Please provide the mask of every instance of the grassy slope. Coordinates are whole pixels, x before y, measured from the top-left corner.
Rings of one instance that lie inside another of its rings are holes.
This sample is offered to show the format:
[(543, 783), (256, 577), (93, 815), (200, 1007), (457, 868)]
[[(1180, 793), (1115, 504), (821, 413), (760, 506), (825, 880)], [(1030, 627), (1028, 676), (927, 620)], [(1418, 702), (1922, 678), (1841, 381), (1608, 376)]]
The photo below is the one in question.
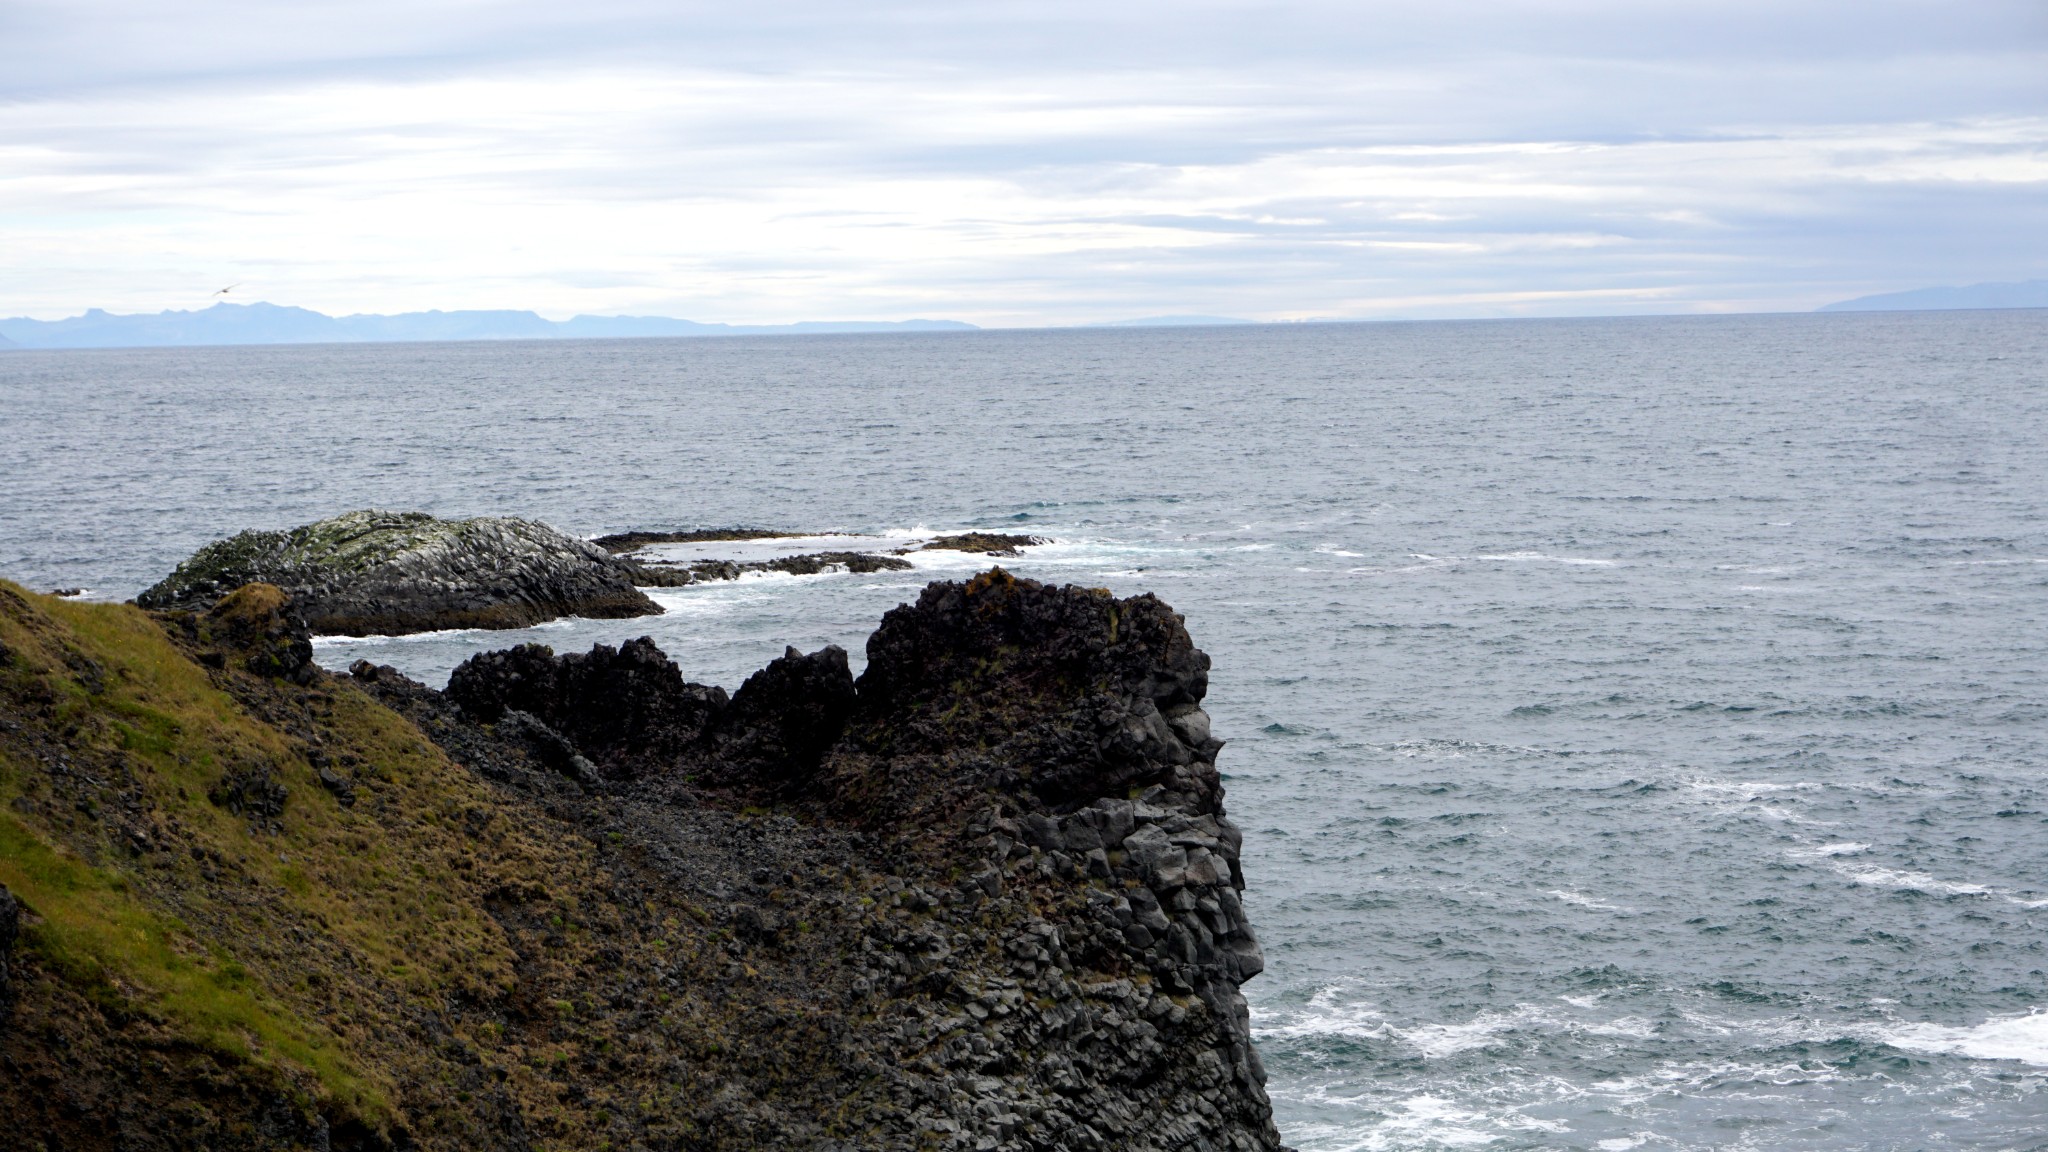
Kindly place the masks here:
[[(861, 940), (881, 878), (851, 865), (836, 834), (762, 814), (585, 798), (559, 782), (523, 791), (491, 784), (350, 678), (320, 675), (304, 686), (247, 672), (248, 650), (223, 651), (208, 639), (215, 617), (195, 618), (194, 634), (133, 607), (65, 602), (0, 582), (0, 881), (26, 905), (13, 1022), (0, 1025), (0, 1132), (35, 1131), (54, 1149), (244, 1149), (318, 1146), (316, 1112), (334, 1126), (335, 1149), (413, 1144), (424, 1149), (757, 1148), (865, 1132), (889, 1106), (874, 1066), (848, 1048), (846, 955)], [(765, 862), (790, 886), (757, 895), (790, 923), (778, 942), (735, 939), (726, 902), (760, 877)], [(281, 812), (239, 802), (223, 782), (256, 780), (282, 786)], [(319, 762), (354, 783), (352, 805), (321, 784)], [(644, 827), (669, 828), (650, 853)]]
[[(0, 734), (0, 880), (33, 911), (23, 936), (28, 955), (102, 1005), (149, 1019), (190, 1044), (276, 1072), (299, 1090), (380, 1125), (389, 1118), (413, 1041), (403, 1019), (407, 1004), (428, 997), (485, 1002), (511, 990), (515, 956), (483, 905), (493, 886), (588, 867), (588, 846), (541, 837), (509, 820), (487, 786), (450, 762), (412, 726), (341, 681), (307, 692), (302, 723), (266, 724), (219, 687), (145, 614), (131, 607), (68, 603), (0, 584), (0, 710), (15, 730)], [(208, 798), (224, 775), (253, 772), (274, 776), (288, 796), (277, 820), (248, 819)], [(356, 780), (357, 801), (347, 808), (321, 784), (306, 754), (314, 742)]]

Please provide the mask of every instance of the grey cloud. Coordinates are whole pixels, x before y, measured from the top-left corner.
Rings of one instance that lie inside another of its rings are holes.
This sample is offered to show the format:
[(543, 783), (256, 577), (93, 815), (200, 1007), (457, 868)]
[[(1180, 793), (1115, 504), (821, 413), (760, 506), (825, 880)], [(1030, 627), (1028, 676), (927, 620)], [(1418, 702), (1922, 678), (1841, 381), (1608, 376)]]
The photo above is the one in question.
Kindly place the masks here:
[[(656, 4), (648, 1), (314, 4), (18, 0), (0, 8), (0, 148), (13, 158), (13, 191), (0, 192), (0, 302), (17, 309), (102, 305), (159, 308), (166, 300), (75, 299), (117, 282), (154, 290), (199, 267), (258, 268), (301, 291), (375, 275), (387, 283), (492, 285), (493, 299), (416, 300), (417, 307), (648, 308), (708, 317), (706, 298), (759, 314), (765, 296), (801, 281), (833, 294), (796, 314), (846, 314), (847, 299), (927, 311), (957, 301), (980, 316), (1783, 306), (1926, 282), (2037, 275), (2047, 232), (2048, 6), (2037, 1)], [(419, 266), (351, 264), (356, 250), (412, 242), (404, 213), (438, 205), (460, 223), (473, 205), (540, 231), (567, 228), (627, 211), (663, 212), (645, 235), (462, 276), (423, 267), (455, 257), (422, 251)], [(234, 213), (297, 215), (310, 235), (342, 228), (351, 203), (393, 201), (300, 266), (254, 242), (213, 255), (205, 244), (240, 244)], [(763, 203), (762, 247), (717, 251), (680, 231), (699, 213)], [(1479, 156), (1428, 151), (1448, 144), (1554, 144), (1578, 153)], [(900, 252), (886, 244), (817, 245), (818, 228), (905, 234)], [(904, 187), (943, 205), (900, 209), (880, 189)], [(548, 205), (575, 204), (579, 224), (539, 223)], [(328, 309), (386, 308), (380, 301), (300, 299)], [(1414, 305), (1384, 302), (1465, 295), (1493, 302)], [(163, 233), (126, 234), (138, 221), (175, 220)], [(1890, 164), (1888, 133), (1918, 166)], [(1830, 150), (1836, 130), (1869, 140)], [(632, 289), (615, 307), (591, 294)]]

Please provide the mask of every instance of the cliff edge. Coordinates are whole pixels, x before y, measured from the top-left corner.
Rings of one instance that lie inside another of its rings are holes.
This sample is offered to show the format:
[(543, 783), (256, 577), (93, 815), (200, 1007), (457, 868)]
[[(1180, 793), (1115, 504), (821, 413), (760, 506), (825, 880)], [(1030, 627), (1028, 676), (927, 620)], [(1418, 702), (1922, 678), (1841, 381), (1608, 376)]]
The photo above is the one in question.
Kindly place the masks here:
[(1240, 836), (1225, 815), (1203, 700), (1209, 661), (1157, 599), (1043, 585), (998, 571), (938, 585), (885, 616), (857, 681), (840, 650), (785, 654), (732, 693), (693, 683), (649, 641), (561, 656), (534, 646), (477, 656), (440, 692), (368, 664), (334, 677), (308, 663), (301, 614), (279, 589), (251, 585), (200, 614), (69, 603), (0, 586), (0, 914), (18, 898), (19, 935), (0, 973), (0, 1125), (49, 1148), (1136, 1149), (1277, 1149), (1239, 986), (1264, 964), (1241, 904)]

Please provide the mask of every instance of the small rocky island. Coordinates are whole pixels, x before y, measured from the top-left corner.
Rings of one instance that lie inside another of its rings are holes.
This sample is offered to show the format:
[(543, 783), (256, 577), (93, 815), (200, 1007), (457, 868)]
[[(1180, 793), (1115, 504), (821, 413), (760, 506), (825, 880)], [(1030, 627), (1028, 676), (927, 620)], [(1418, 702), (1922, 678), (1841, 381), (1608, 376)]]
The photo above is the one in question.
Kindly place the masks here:
[[(635, 557), (649, 545), (789, 539), (801, 534), (749, 528), (625, 532), (582, 541), (536, 521), (497, 517), (445, 520), (423, 513), (361, 510), (287, 530), (250, 530), (206, 546), (136, 598), (144, 609), (203, 612), (246, 583), (265, 583), (282, 588), (314, 635), (401, 635), (449, 629), (516, 629), (567, 616), (607, 619), (661, 614), (663, 609), (640, 590), (736, 580), (749, 573), (808, 575), (912, 570), (902, 555), (870, 551), (832, 550), (746, 561), (710, 558), (681, 563)], [(934, 538), (910, 550), (1017, 556), (1021, 547), (1050, 543), (1041, 537), (972, 532)]]
[(314, 634), (393, 635), (444, 629), (526, 627), (562, 616), (619, 618), (658, 614), (663, 610), (636, 587), (634, 568), (602, 548), (531, 520), (485, 517), (449, 521), (423, 514), (364, 510), (284, 531), (247, 531), (204, 547), (165, 579), (137, 596), (137, 604), (149, 609), (203, 611), (242, 585), (259, 582), (281, 587)]
[[(0, 585), (0, 1130), (66, 1149), (709, 1149), (1246, 1152), (1279, 1148), (1239, 986), (1265, 964), (1242, 903), (1241, 833), (1227, 818), (1204, 701), (1210, 661), (1157, 598), (1041, 584), (993, 569), (964, 582), (937, 582), (881, 620), (857, 679), (840, 649), (785, 653), (733, 691), (694, 683), (649, 640), (564, 654), (529, 645), (474, 656), (441, 691), (365, 663), (340, 676), (312, 665), (308, 622), (384, 611), (315, 582), (298, 590), (187, 573), (143, 608), (63, 601)], [(240, 551), (265, 563), (298, 545), (258, 540)]]

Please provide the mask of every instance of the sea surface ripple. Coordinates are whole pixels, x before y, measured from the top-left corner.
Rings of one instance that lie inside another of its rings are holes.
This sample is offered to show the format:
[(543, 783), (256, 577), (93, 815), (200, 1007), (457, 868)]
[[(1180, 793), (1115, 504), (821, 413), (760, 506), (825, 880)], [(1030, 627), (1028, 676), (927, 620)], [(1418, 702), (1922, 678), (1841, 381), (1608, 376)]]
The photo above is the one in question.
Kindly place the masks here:
[[(1025, 575), (1162, 595), (1216, 660), (1210, 703), (1270, 968), (1247, 988), (1284, 1136), (1306, 1152), (1372, 1149), (2048, 1148), (2048, 714), (2048, 311), (2017, 311), (546, 343), (357, 346), (0, 354), (0, 575), (125, 599), (212, 537), (370, 506), (541, 517), (571, 531), (740, 523), (877, 533), (972, 527), (1030, 531), (1059, 540), (1011, 564)], [(650, 633), (697, 679), (733, 685), (788, 644), (860, 647), (881, 612), (974, 560), (926, 554), (917, 573), (760, 579), (661, 592), (665, 617), (320, 645), (330, 667), (364, 655), (436, 681), (469, 652), (535, 638), (565, 649)]]

